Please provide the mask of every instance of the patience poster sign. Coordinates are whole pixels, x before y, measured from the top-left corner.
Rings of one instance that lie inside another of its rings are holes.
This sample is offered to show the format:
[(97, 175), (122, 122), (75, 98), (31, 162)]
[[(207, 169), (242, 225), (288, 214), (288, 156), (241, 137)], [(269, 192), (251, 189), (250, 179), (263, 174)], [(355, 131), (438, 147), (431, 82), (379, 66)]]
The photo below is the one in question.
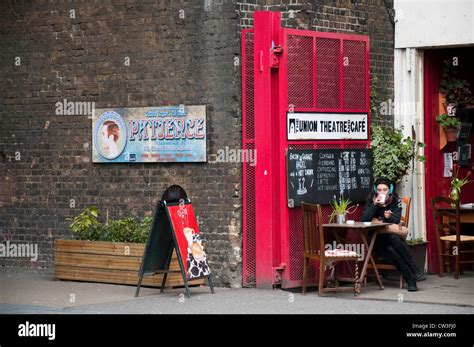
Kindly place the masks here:
[(98, 163), (137, 162), (206, 162), (206, 110), (204, 105), (198, 106), (182, 106), (134, 108), (97, 109), (94, 113), (92, 125), (93, 137), (93, 162)]

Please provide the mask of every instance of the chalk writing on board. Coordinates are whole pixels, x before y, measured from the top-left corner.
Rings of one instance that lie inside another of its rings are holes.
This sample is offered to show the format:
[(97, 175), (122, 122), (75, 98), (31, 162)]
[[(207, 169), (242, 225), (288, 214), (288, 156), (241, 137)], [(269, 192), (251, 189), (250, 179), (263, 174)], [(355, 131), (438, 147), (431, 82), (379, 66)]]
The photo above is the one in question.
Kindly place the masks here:
[(325, 204), (330, 202), (335, 196), (338, 198), (343, 196), (355, 202), (361, 202), (365, 200), (370, 191), (372, 179), (372, 153), (370, 149), (317, 149), (297, 150), (290, 149), (287, 156), (288, 188), (288, 207), (298, 207), (302, 201)]
[[(299, 154), (293, 153), (295, 154), (290, 154), (291, 158), (295, 163), (295, 169), (289, 173), (290, 177), (296, 178), (298, 180), (291, 180), (291, 184), (296, 190), (296, 195), (305, 195), (308, 191), (307, 186), (308, 184), (312, 185), (314, 174), (313, 169), (307, 166), (312, 162), (313, 158), (312, 159), (313, 153), (305, 153)], [(297, 182), (297, 189), (295, 185), (293, 182)]]

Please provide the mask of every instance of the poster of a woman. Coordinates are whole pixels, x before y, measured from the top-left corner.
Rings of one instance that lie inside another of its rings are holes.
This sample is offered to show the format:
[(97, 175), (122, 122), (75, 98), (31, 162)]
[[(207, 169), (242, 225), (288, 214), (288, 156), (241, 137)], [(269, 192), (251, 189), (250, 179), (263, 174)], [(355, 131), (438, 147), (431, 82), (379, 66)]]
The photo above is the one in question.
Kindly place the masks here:
[(182, 203), (178, 206), (169, 206), (168, 208), (178, 242), (181, 255), (185, 266), (186, 276), (188, 280), (209, 276), (211, 272), (208, 265), (206, 253), (204, 251), (203, 240), (199, 231), (197, 223), (192, 206), (191, 204), (186, 204)]
[(114, 122), (109, 120), (103, 124), (102, 133), (102, 146), (103, 152), (107, 158), (114, 158), (119, 155), (117, 143), (119, 139), (120, 135), (120, 131), (118, 125)]
[(121, 115), (114, 111), (105, 111), (98, 119), (95, 123), (94, 130), (94, 135), (93, 139), (94, 143), (94, 148), (98, 156), (99, 162), (104, 162), (118, 158), (125, 148), (127, 140), (127, 129), (124, 121)]
[(187, 252), (187, 274), (189, 279), (202, 277), (211, 274), (207, 263), (206, 255), (203, 248), (201, 236), (197, 233), (192, 228), (186, 227), (183, 231), (186, 237), (188, 243)]

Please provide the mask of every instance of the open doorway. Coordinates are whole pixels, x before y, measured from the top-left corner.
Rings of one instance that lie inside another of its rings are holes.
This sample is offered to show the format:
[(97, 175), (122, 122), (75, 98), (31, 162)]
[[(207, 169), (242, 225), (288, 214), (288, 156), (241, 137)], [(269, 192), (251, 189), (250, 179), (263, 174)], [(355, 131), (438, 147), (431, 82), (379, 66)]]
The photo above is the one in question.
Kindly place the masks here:
[[(436, 121), (437, 116), (451, 112), (452, 108), (448, 106), (452, 100), (461, 100), (461, 95), (450, 95), (447, 100), (440, 91), (440, 86), (447, 77), (458, 82), (463, 80), (468, 82), (470, 91), (474, 96), (474, 67), (472, 63), (474, 59), (474, 47), (464, 47), (461, 48), (426, 50), (424, 54), (424, 114), (426, 153), (426, 175), (425, 179), (426, 191), (427, 238), (430, 243), (428, 254), (429, 272), (438, 272), (438, 266), (435, 234), (429, 202), (432, 197), (440, 195), (449, 196), (451, 188), (451, 177), (446, 177), (451, 157), (454, 164), (460, 165), (458, 177), (464, 178), (470, 172), (474, 171), (474, 154), (469, 157), (469, 149), (474, 147), (474, 103), (470, 102), (458, 104), (454, 115), (463, 123), (462, 131), (458, 133), (454, 141), (448, 142), (442, 128)], [(474, 203), (474, 182), (463, 187), (461, 194), (461, 204)], [(474, 235), (474, 224), (464, 224), (462, 232), (466, 234)]]

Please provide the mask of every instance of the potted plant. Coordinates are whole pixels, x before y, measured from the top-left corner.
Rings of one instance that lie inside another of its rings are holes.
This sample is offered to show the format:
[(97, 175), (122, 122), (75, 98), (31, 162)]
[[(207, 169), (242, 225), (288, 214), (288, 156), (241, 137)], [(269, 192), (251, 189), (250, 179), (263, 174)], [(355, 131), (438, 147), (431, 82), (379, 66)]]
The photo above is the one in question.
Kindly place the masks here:
[(436, 119), (436, 120), (442, 128), (443, 127), (444, 131), (446, 135), (446, 139), (448, 142), (452, 142), (456, 141), (457, 137), (457, 131), (460, 124), (460, 123), (459, 119), (455, 117), (451, 117), (446, 114), (440, 114)]
[(468, 180), (469, 175), (470, 176), (471, 172), (468, 172), (466, 176), (462, 179), (458, 178), (459, 172), (459, 165), (455, 165), (453, 169), (453, 175), (451, 181), (451, 187), (450, 198), (457, 201), (461, 199), (460, 198), (461, 188), (465, 185), (474, 181), (470, 180)]
[(409, 245), (413, 258), (414, 261), (418, 268), (423, 272), (424, 272), (426, 260), (428, 241), (426, 241), (422, 238), (415, 238), (417, 239), (407, 240), (407, 244)]
[[(77, 239), (61, 239), (55, 240), (55, 278), (63, 280), (71, 280), (136, 285), (138, 281), (138, 274), (152, 222), (152, 217), (145, 217), (139, 220), (133, 217), (105, 221), (105, 224), (99, 221), (99, 212), (96, 206), (86, 208), (71, 220), (70, 230)], [(146, 276), (143, 280), (143, 285), (148, 286), (161, 287), (162, 281), (162, 274), (151, 276)], [(167, 286), (184, 286), (180, 273), (170, 273), (167, 280)], [(178, 260), (174, 252), (170, 267), (174, 269), (179, 268)], [(204, 284), (201, 279), (195, 284)]]
[(418, 154), (418, 149), (424, 147), (424, 144), (416, 141), (410, 137), (404, 137), (403, 132), (403, 128), (398, 129), (376, 126), (372, 126), (371, 131), (371, 146), (373, 150), (373, 175), (376, 177), (385, 177), (396, 183), (400, 182), (402, 178), (408, 171), (413, 160), (415, 159), (421, 162), (425, 161), (425, 157)]
[(463, 107), (473, 101), (469, 82), (466, 80), (458, 77), (459, 72), (457, 66), (453, 65), (448, 59), (443, 66), (441, 74), (441, 79), (439, 88), (439, 92), (445, 96), (446, 100), (445, 108), (449, 116), (455, 116), (457, 107)]
[(333, 209), (333, 210), (330, 216), (329, 221), (331, 223), (335, 216), (336, 218), (336, 223), (340, 224), (344, 224), (346, 222), (346, 218), (347, 214), (349, 214), (353, 213), (356, 209), (358, 205), (353, 207), (352, 209), (348, 206), (353, 202), (348, 199), (340, 198), (339, 201), (334, 197), (330, 204)]

